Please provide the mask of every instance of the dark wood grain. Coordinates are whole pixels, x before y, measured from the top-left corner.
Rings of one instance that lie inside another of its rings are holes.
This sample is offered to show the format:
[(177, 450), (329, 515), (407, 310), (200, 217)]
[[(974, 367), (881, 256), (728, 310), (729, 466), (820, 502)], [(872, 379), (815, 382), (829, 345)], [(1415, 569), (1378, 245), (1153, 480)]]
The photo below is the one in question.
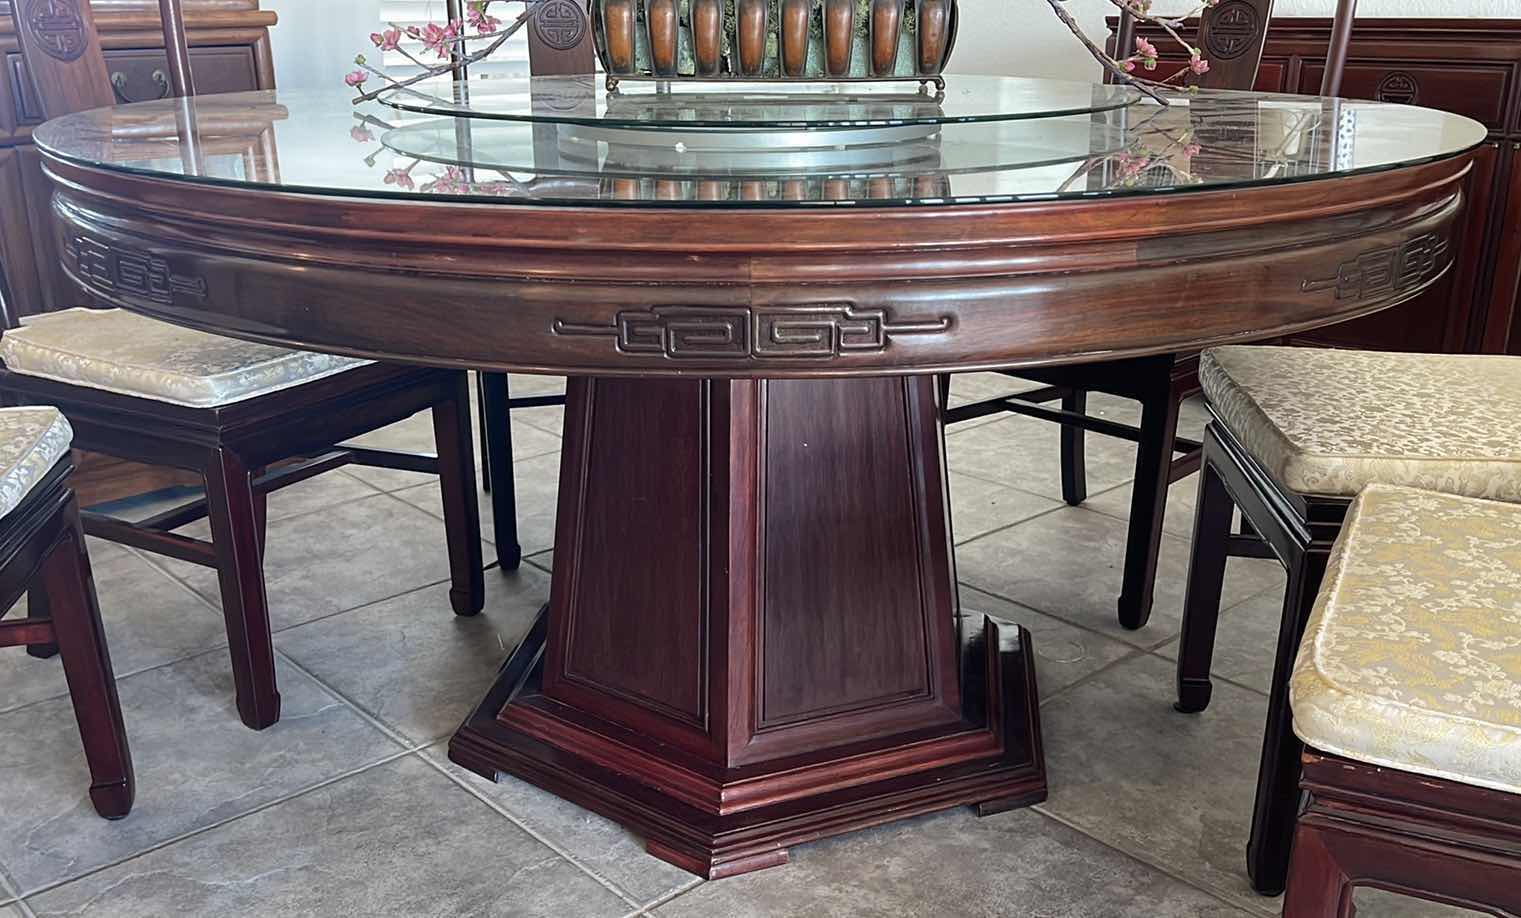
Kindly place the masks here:
[(917, 7), (918, 20), (916, 32), (918, 55), (917, 67), (920, 74), (927, 75), (939, 74), (942, 69), (949, 51), (953, 11), (950, 0), (919, 0)]
[[(1165, 197), (942, 208), (881, 208), (865, 221), (846, 211), (711, 209), (700, 222), (663, 208), (575, 209), (516, 205), (509, 225), (491, 208), (429, 202), (452, 229), (448, 247), (417, 236), (413, 207), (405, 202), (292, 195), (275, 198), (249, 190), (185, 185), (52, 161), (47, 168), (61, 183), (53, 205), (61, 238), (155, 254), (178, 274), (204, 280), (208, 296), (168, 302), (107, 287), (66, 260), (65, 269), (91, 293), (182, 324), (311, 349), (449, 365), (604, 375), (833, 376), (1068, 363), (1186, 350), (1218, 341), (1271, 337), (1380, 311), (1441, 282), (1446, 266), (1402, 290), (1349, 298), (1305, 284), (1364, 254), (1430, 234), (1451, 239), (1469, 163), (1448, 160), (1341, 180)], [(873, 343), (799, 352), (747, 344), (733, 353), (711, 354), (673, 337), (655, 349), (619, 344), (620, 314), (659, 324), (671, 321), (673, 307), (714, 327), (769, 328), (776, 322), (867, 320), (883, 332)], [(416, 304), (440, 297), (452, 304), (448, 323), (437, 322)], [(259, 290), (262, 306), (254, 322), (234, 306), (247, 290)], [(1065, 318), (1080, 308), (1092, 320), (1074, 324)], [(1022, 321), (1007, 321), (1017, 302)]]
[(723, 4), (718, 0), (692, 0), (691, 7), (693, 49), (695, 70), (698, 75), (709, 76), (716, 75), (720, 69), (724, 29)]
[[(267, 492), (308, 476), (264, 471), (288, 460), (322, 456), (306, 465), (311, 474), (350, 462), (439, 472), (449, 526), (453, 604), (459, 614), (474, 614), (484, 603), (472, 449), (467, 416), (469, 397), (463, 372), (406, 370), (375, 365), (215, 408), (189, 408), (0, 370), (0, 388), (9, 404), (50, 404), (63, 408), (73, 424), (78, 447), (129, 460), (189, 470), (205, 480), (206, 499), (193, 502), (195, 514), (171, 511), (139, 523), (90, 513), (84, 522), (91, 534), (218, 569), (239, 714), (246, 725), (259, 730), (277, 722), (280, 706), (263, 569)], [(53, 115), (112, 102), (113, 94), (89, 4), (73, 19), (74, 0), (64, 0), (48, 30), (39, 31), (25, 18), (31, 6), (16, 7), (16, 31), (44, 111)], [(367, 449), (334, 451), (339, 440), (371, 431), (433, 408), (444, 461)], [(271, 178), (276, 165), (270, 116), (246, 113), (225, 119), (215, 116), (206, 138), (234, 138), (232, 149), (255, 148), (260, 152), (248, 159), (251, 177)], [(160, 24), (169, 34), (170, 56), (187, 59), (181, 4), (167, 0)], [(201, 154), (217, 148), (189, 144), (181, 107), (163, 136), (180, 138), (181, 158), (193, 169)], [(202, 514), (210, 518), (211, 542), (168, 531)], [(0, 311), (9, 328), (25, 310), (10, 289), (0, 289)], [(62, 600), (49, 581), (45, 588), (50, 611)], [(75, 240), (63, 242), (59, 251), (80, 251)], [(174, 82), (186, 89), (189, 75), (180, 73)], [(81, 597), (69, 593), (68, 601), (78, 607)]]
[(784, 75), (798, 77), (805, 73), (809, 48), (810, 28), (813, 0), (780, 0), (780, 31), (779, 54), (780, 69)]
[(611, 73), (618, 74), (634, 73), (635, 67), (636, 10), (634, 0), (609, 0), (602, 7), (603, 27), (608, 58), (608, 68)]
[(832, 76), (846, 76), (850, 70), (854, 31), (855, 0), (824, 0), (825, 73)]
[(677, 68), (679, 25), (675, 0), (645, 0), (645, 17), (651, 66), (654, 73), (660, 76), (671, 76), (676, 74)]
[(72, 469), (66, 458), (53, 468), (0, 523), (0, 602), (8, 609), (24, 594), (47, 598), (40, 605), (30, 604), (26, 620), (0, 623), (0, 648), (20, 646), (49, 648), (60, 655), (91, 778), (89, 796), (98, 814), (109, 819), (121, 819), (130, 812), (136, 795), (132, 761), (76, 500), (63, 483)]
[(1299, 820), (1283, 913), (1286, 918), (1351, 918), (1354, 887), (1370, 886), (1466, 909), (1499, 915), (1521, 915), (1521, 801), (1513, 794), (1368, 764), (1311, 750), (1303, 756), (1303, 786), (1308, 799)]
[(736, 38), (738, 58), (738, 72), (744, 75), (759, 75), (763, 70), (768, 29), (768, 0), (736, 0)]
[(869, 38), (869, 72), (875, 76), (889, 75), (894, 72), (898, 49), (899, 35), (902, 26), (903, 4), (897, 0), (872, 0), (870, 7)]

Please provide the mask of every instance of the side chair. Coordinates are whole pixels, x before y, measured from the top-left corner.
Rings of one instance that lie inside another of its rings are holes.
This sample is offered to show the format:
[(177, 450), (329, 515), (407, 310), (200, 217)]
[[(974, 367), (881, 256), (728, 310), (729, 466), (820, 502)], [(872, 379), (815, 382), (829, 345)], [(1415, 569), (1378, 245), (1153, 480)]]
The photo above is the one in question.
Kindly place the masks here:
[[(62, 408), (74, 425), (77, 447), (126, 460), (193, 471), (205, 480), (205, 497), (137, 522), (84, 512), (83, 529), (94, 536), (217, 570), (231, 656), (239, 715), (247, 726), (259, 730), (278, 722), (280, 707), (263, 566), (267, 494), (350, 462), (440, 475), (455, 613), (474, 616), (485, 604), (467, 375), (461, 370), (404, 367), (267, 346), (194, 331), (118, 309), (77, 308), (18, 319), (19, 305), (2, 293), (5, 330), (0, 337), (0, 396), (9, 404), (47, 404)], [(22, 50), (49, 118), (116, 103), (89, 2), (79, 3), (79, 34), (70, 54), (57, 54), (56, 36), (40, 34), (31, 24), (42, 20), (51, 0), (12, 0), (11, 9)], [(64, 242), (76, 281), (86, 273), (94, 290), (152, 275), (151, 257), (78, 237)], [(343, 441), (405, 419), (431, 408), (438, 457), (342, 446)], [(160, 0), (171, 81), (176, 96), (194, 95), (180, 0)], [(210, 521), (210, 542), (172, 531), (204, 517)], [(259, 152), (251, 160), (257, 168), (273, 170), (278, 165)], [(170, 284), (165, 297), (188, 295)]]
[[(1176, 435), (1181, 403), (1198, 392), (1198, 353), (1182, 353), (1034, 370), (1003, 371), (1005, 375), (1042, 384), (1035, 389), (947, 409), (944, 417), (948, 425), (1004, 412), (1036, 417), (1061, 424), (1060, 457), (1063, 501), (1078, 506), (1087, 500), (1084, 440), (1086, 431), (1136, 442), (1137, 450), (1121, 591), (1117, 604), (1119, 622), (1128, 630), (1144, 627), (1150, 616), (1169, 485), (1199, 470), (1201, 443)], [(1237, 0), (1205, 7), (1200, 16), (1199, 41), (1211, 63), (1209, 71), (1189, 81), (1203, 88), (1250, 90), (1255, 83), (1272, 14), (1273, 0)], [(1339, 92), (1356, 0), (1336, 0), (1336, 24), (1320, 94), (1334, 97)], [(1087, 396), (1094, 391), (1140, 402), (1140, 425), (1125, 424), (1088, 415)], [(1117, 55), (1124, 57), (1135, 44), (1134, 21), (1128, 12), (1121, 15), (1115, 46)], [(1221, 56), (1211, 38), (1221, 14), (1229, 15), (1229, 56)], [(1241, 15), (1248, 6), (1252, 15)]]
[[(1280, 621), (1274, 659), (1247, 861), (1254, 889), (1270, 895), (1283, 890), (1298, 804), (1302, 744), (1297, 737), (1289, 701), (1291, 672), (1336, 542), (1358, 494), (1370, 486), (1390, 485), (1521, 504), (1521, 356), (1414, 354), (1292, 347), (1231, 346), (1206, 350), (1202, 356), (1200, 378), (1213, 419), (1207, 427), (1177, 665), (1178, 711), (1201, 713), (1211, 701), (1211, 667), (1227, 560), (1231, 555), (1278, 559), (1288, 574)], [(1405, 590), (1423, 590), (1399, 559), (1391, 559), (1386, 586), (1389, 603), (1399, 602)], [(1253, 535), (1232, 534), (1232, 515), (1238, 508)], [(1430, 393), (1441, 393), (1440, 409), (1433, 409)], [(1444, 562), (1455, 569), (1464, 560), (1456, 555)]]
[(89, 796), (99, 815), (109, 819), (125, 818), (134, 803), (135, 785), (131, 758), (75, 495), (65, 484), (73, 468), (70, 458), (71, 426), (59, 411), (50, 407), (0, 408), (0, 620), (28, 594), (27, 618), (0, 622), (0, 647), (42, 647), (60, 655), (91, 778)]

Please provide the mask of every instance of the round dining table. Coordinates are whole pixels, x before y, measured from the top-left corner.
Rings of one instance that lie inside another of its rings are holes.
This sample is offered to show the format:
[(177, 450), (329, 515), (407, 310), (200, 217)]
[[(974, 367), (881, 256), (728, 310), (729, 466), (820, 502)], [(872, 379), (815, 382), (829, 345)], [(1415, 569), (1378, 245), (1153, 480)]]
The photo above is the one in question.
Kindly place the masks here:
[(127, 105), (55, 119), (35, 132), (53, 188), (52, 226), (66, 271), (90, 297), (196, 329), (264, 342), (396, 362), (569, 376), (550, 601), (449, 745), (452, 760), (490, 779), (513, 774), (632, 828), (658, 856), (709, 878), (783, 864), (793, 844), (942, 808), (973, 803), (985, 814), (1044, 800), (1047, 790), (1030, 634), (959, 607), (942, 430), (942, 374), (1105, 361), (1283, 336), (1390, 308), (1450, 279), (1472, 150), (1486, 130), (1464, 117), (1400, 105), (1254, 93), (1175, 92), (1162, 104), (1123, 86), (949, 75), (943, 93), (910, 84), (625, 85), (611, 92), (589, 76), (420, 84), (356, 109), (343, 91), (247, 93)]

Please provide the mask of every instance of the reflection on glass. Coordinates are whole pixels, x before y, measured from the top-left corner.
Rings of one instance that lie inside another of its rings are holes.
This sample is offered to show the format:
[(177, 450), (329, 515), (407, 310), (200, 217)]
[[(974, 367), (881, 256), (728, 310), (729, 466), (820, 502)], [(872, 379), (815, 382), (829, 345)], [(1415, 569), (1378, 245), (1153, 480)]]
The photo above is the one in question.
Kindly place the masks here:
[[(1010, 88), (983, 82), (986, 91), (1022, 97), (1023, 118), (953, 120), (946, 113), (956, 89), (970, 91), (974, 84), (953, 77), (945, 99), (913, 98), (913, 120), (857, 119), (865, 104), (853, 96), (822, 102), (800, 122), (796, 111), (748, 99), (755, 93), (606, 94), (588, 77), (577, 96), (562, 79), (548, 95), (530, 94), (520, 111), (525, 120), (414, 113), (378, 105), (355, 111), (341, 94), (250, 93), (198, 98), (193, 127), (203, 158), (194, 170), (183, 166), (182, 130), (171, 100), (88, 112), (50, 122), (34, 134), (46, 151), (75, 162), (190, 181), (345, 195), (434, 196), (533, 204), (780, 207), (955, 204), (1190, 192), (1300, 181), (1418, 163), (1461, 153), (1484, 140), (1484, 127), (1460, 116), (1405, 106), (1253, 93), (1200, 92), (1163, 107), (1148, 101), (1115, 106), (1112, 87), (1025, 80)], [(473, 106), (477, 84), (463, 84), (460, 97)], [(729, 118), (725, 129), (700, 126)], [(901, 104), (884, 91), (883, 105)]]

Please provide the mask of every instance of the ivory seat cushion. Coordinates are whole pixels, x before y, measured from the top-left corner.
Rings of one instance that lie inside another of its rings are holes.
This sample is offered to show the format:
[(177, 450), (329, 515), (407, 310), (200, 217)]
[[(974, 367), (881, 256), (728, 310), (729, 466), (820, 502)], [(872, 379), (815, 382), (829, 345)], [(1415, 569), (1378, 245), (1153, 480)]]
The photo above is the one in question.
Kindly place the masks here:
[(1351, 759), (1503, 791), (1521, 793), (1521, 506), (1383, 485), (1370, 485), (1353, 503), (1329, 562), (1325, 583), (1310, 618), (1289, 687), (1295, 732), (1313, 748)]
[(0, 517), (10, 514), (69, 451), (74, 432), (60, 411), (50, 407), (0, 408)]
[(1254, 458), (1283, 486), (1298, 493), (1353, 497), (1368, 483), (1379, 482), (1509, 501), (1521, 501), (1521, 356), (1411, 354), (1288, 347), (1228, 346), (1207, 350), (1201, 358), (1199, 378), (1212, 410)]
[(216, 407), (260, 396), (349, 370), (369, 362), (358, 359), (286, 349), (186, 329), (120, 309), (101, 310), (78, 308), (28, 317), (19, 328), (7, 330), (0, 337), (0, 358), (8, 369), (20, 374), (196, 408)]

